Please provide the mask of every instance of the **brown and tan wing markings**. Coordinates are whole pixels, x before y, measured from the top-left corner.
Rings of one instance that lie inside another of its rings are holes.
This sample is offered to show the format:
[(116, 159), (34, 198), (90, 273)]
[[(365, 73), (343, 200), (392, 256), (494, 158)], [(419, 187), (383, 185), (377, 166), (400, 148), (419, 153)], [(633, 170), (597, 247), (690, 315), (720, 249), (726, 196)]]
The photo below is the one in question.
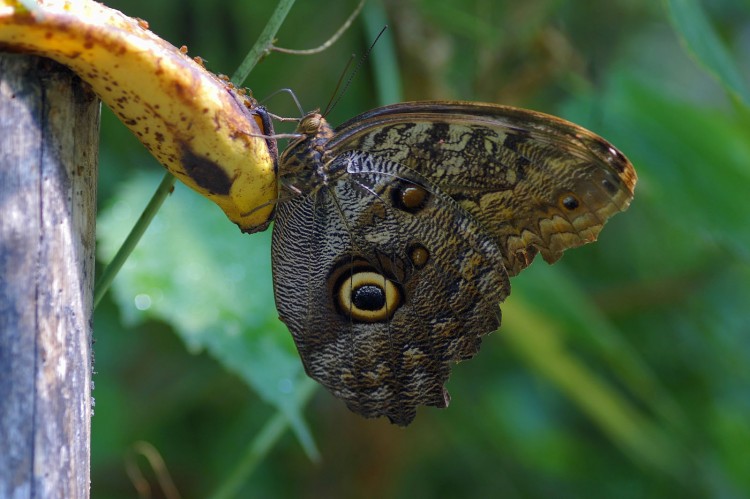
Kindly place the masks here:
[[(431, 189), (428, 181), (393, 162), (362, 153), (345, 153), (333, 161), (349, 164), (347, 173), (318, 188), (319, 195), (301, 196), (278, 206), (279, 214), (273, 236), (274, 281), (277, 285), (276, 299), (280, 315), (292, 333), (308, 373), (355, 411), (367, 417), (385, 416), (398, 425), (406, 425), (414, 418), (418, 405), (445, 407), (449, 398), (444, 388), (453, 362), (473, 356), (478, 349), (481, 336), (495, 330), (499, 324), (498, 305), (509, 292), (509, 279), (504, 271), (501, 250), (452, 199)], [(357, 261), (356, 273), (364, 266), (390, 280), (403, 292), (403, 300), (380, 321), (355, 321), (330, 299), (351, 261)], [(400, 207), (392, 192), (400, 180), (429, 191), (428, 201), (421, 205), (418, 193), (403, 189)], [(318, 236), (312, 226), (325, 229), (325, 238)], [(297, 250), (310, 255), (303, 258)]]
[(556, 261), (566, 249), (594, 241), (608, 218), (628, 208), (637, 177), (631, 163), (607, 141), (583, 128), (551, 115), (509, 107), (484, 104), (453, 102), (420, 102), (397, 104), (367, 112), (338, 127), (328, 146), (331, 154), (336, 155), (348, 150), (360, 150), (393, 160), (429, 177), (435, 186), (456, 200), (491, 232), (503, 249), (506, 267), (511, 275), (515, 275), (532, 261), (538, 251), (548, 263)]

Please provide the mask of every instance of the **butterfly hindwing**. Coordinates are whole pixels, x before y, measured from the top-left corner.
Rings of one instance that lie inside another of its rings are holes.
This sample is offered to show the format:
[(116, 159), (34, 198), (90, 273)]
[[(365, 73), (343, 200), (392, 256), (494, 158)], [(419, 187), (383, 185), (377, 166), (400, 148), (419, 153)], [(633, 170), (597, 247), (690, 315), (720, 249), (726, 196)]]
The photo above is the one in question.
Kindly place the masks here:
[[(308, 374), (345, 401), (351, 409), (368, 417), (386, 416), (395, 424), (406, 425), (413, 419), (418, 405), (447, 406), (448, 399), (444, 387), (452, 362), (471, 357), (478, 349), (481, 336), (496, 329), (499, 324), (499, 304), (510, 291), (500, 249), (459, 205), (435, 189), (424, 178), (395, 163), (363, 153), (347, 153), (336, 159), (330, 170), (342, 169), (338, 177), (309, 196), (301, 196), (280, 205), (273, 237), (273, 264), (279, 314), (291, 330)], [(375, 297), (356, 298), (369, 286)], [(303, 257), (297, 253), (301, 248), (310, 253)]]

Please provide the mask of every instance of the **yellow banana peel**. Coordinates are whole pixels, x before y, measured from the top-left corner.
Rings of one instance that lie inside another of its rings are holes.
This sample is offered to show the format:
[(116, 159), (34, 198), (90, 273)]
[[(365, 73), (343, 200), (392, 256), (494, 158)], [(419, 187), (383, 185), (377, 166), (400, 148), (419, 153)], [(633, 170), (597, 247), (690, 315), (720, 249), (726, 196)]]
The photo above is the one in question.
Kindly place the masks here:
[(90, 0), (42, 0), (37, 2), (0, 0), (0, 51), (28, 53), (47, 57), (67, 66), (79, 75), (167, 169), (192, 189), (215, 202), (243, 231), (252, 232), (266, 228), (272, 214), (277, 186), (275, 169), (276, 151), (274, 143), (258, 136), (272, 134), (270, 121), (253, 99), (227, 81), (207, 71), (200, 61), (188, 57), (185, 49), (179, 49), (149, 31), (147, 23)]

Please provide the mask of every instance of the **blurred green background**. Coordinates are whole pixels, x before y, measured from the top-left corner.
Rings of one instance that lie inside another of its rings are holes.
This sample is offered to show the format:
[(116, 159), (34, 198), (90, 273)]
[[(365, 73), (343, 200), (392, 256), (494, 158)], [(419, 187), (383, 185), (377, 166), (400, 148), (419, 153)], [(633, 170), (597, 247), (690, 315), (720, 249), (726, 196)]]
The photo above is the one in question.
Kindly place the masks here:
[[(634, 162), (640, 179), (630, 211), (611, 220), (596, 244), (573, 250), (552, 268), (540, 260), (513, 280), (513, 292), (503, 305), (503, 328), (486, 338), (477, 357), (454, 368), (448, 387), (454, 399), (447, 410), (422, 409), (408, 430), (355, 416), (333, 397), (306, 380), (287, 330), (276, 318), (270, 274), (270, 232), (244, 236), (211, 204), (179, 184), (95, 314), (95, 410), (92, 441), (92, 497), (135, 497), (128, 467), (141, 469), (156, 498), (165, 496), (153, 467), (139, 450), (145, 441), (163, 459), (182, 497), (651, 497), (747, 497), (750, 493), (750, 228), (748, 218), (750, 191), (750, 3), (746, 0), (598, 1), (370, 0), (363, 14), (331, 49), (311, 57), (270, 53), (244, 82), (260, 100), (280, 88), (293, 88), (306, 110), (325, 106), (351, 53), (362, 55), (385, 23), (389, 28), (328, 118), (334, 124), (379, 105), (405, 100), (462, 99), (517, 105), (559, 115), (593, 130), (617, 145)], [(107, 0), (107, 4), (148, 21), (154, 32), (204, 58), (213, 72), (232, 74), (268, 20), (277, 2), (229, 0)], [(100, 164), (99, 267), (111, 257), (158, 184), (163, 171), (129, 132), (105, 109)], [(333, 34), (356, 6), (354, 1), (298, 0), (278, 34), (279, 47), (312, 49)], [(276, 115), (299, 116), (290, 98), (282, 93), (265, 103)]]

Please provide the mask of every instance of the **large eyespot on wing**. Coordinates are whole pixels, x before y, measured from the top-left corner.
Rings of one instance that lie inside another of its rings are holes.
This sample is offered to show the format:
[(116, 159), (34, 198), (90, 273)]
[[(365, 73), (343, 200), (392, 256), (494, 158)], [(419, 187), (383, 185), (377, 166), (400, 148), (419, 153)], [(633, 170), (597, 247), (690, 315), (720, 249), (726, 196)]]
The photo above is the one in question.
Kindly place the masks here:
[(607, 219), (629, 205), (637, 179), (632, 164), (615, 148), (604, 139), (572, 123), (543, 113), (496, 105), (459, 102), (414, 102), (378, 108), (352, 119), (338, 128), (329, 145), (333, 151), (362, 150), (404, 164), (427, 178), (443, 192), (454, 198), (492, 233), (504, 251), (506, 268), (512, 276), (527, 266), (538, 252), (549, 262), (557, 260), (566, 249), (594, 241)]

